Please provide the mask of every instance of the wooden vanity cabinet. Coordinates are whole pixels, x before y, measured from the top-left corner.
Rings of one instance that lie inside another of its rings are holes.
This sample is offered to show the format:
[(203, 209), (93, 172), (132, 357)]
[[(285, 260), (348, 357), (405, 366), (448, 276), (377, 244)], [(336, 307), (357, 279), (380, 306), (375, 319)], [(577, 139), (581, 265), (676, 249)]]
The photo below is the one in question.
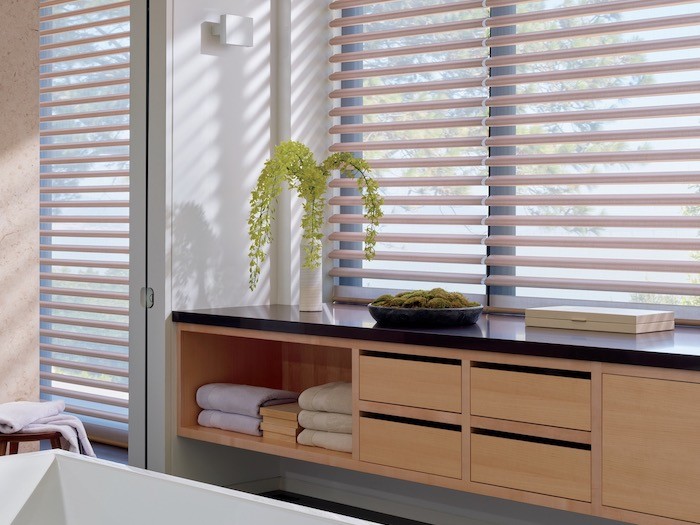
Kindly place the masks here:
[(700, 522), (700, 384), (687, 382), (610, 374), (603, 374), (602, 419), (602, 505), (691, 522)]
[[(557, 358), (519, 355), (258, 330), (179, 323), (178, 328), (178, 436), (384, 476), (645, 525), (679, 525), (700, 521), (700, 373)], [(209, 382), (234, 382), (300, 391), (329, 381), (350, 381), (353, 386), (353, 453), (337, 452), (290, 443), (266, 441), (260, 438), (197, 425), (196, 389)]]

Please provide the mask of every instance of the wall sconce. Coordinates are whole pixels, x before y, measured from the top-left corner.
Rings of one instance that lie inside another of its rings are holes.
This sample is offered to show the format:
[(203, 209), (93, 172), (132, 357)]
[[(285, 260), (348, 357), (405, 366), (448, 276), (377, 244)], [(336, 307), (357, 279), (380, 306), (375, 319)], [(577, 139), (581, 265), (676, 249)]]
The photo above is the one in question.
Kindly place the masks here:
[(229, 15), (225, 14), (220, 16), (220, 23), (212, 23), (211, 31), (213, 36), (219, 36), (221, 45), (228, 45), (249, 47), (253, 47), (253, 19), (249, 17), (245, 17), (236, 15)]

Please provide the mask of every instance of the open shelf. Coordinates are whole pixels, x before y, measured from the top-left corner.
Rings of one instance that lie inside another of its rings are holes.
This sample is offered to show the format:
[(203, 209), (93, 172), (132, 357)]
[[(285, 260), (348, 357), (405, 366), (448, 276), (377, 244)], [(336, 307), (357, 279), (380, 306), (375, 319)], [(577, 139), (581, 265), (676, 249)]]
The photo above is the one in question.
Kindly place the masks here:
[(296, 444), (279, 443), (267, 440), (262, 437), (244, 434), (213, 428), (195, 425), (193, 426), (183, 426), (178, 429), (178, 435), (189, 438), (259, 452), (332, 466), (337, 466), (345, 468), (352, 468), (353, 462), (351, 453), (341, 452)]

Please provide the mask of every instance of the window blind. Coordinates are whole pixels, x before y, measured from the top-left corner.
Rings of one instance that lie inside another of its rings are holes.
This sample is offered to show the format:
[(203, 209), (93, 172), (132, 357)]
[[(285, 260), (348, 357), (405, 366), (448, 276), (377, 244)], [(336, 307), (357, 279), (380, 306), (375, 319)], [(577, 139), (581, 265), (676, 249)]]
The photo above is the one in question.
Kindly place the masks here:
[(68, 412), (78, 415), (85, 423), (91, 438), (126, 445), (128, 426), (129, 149), (129, 1), (97, 0), (43, 0), (40, 5), (40, 85), (41, 183), (40, 194), (41, 306), (40, 373), (42, 399), (65, 399)]
[(487, 189), (485, 185), (487, 147), (482, 143), (487, 136), (485, 124), (487, 95), (484, 40), (486, 36), (484, 25), (488, 13), (480, 0), (445, 3), (417, 1), (392, 2), (334, 1), (329, 7), (340, 10), (330, 25), (340, 32), (329, 41), (338, 50), (329, 60), (339, 65), (330, 77), (341, 85), (329, 95), (341, 103), (329, 113), (340, 121), (329, 130), (338, 138), (330, 150), (354, 152), (369, 161), (385, 199), (374, 261), (358, 264), (363, 257), (361, 199), (352, 189), (354, 180), (334, 179), (330, 185), (340, 190), (328, 202), (341, 208), (329, 220), (341, 227), (329, 237), (340, 244), (328, 255), (339, 263), (329, 273), (339, 278), (336, 299), (373, 298), (387, 289), (413, 288), (416, 281), (428, 287), (449, 283), (450, 288), (483, 297), (486, 249), (484, 245)]
[[(419, 147), (445, 147), (433, 162), (478, 162), (475, 175), (467, 180), (452, 179), (452, 194), (436, 182), (429, 190), (433, 205), (457, 193), (474, 198), (483, 196), (485, 231), (474, 232), (473, 242), (485, 244), (486, 284), (490, 306), (514, 309), (547, 304), (610, 303), (661, 304), (675, 308), (684, 317), (700, 317), (700, 103), (700, 3), (696, 0), (573, 0), (523, 1), (489, 0), (483, 2), (333, 2), (337, 8), (362, 5), (365, 16), (336, 18), (331, 26), (361, 23), (363, 28), (351, 37), (364, 48), (351, 54), (349, 59), (362, 61), (351, 74), (365, 81), (354, 93), (369, 107), (367, 120), (349, 129), (333, 125), (331, 133), (362, 132), (361, 140), (339, 146), (378, 161), (376, 175), (388, 179), (386, 170), (395, 160), (404, 169)], [(383, 183), (389, 197), (402, 188), (407, 193), (387, 203), (394, 207), (379, 235), (392, 233), (391, 228), (405, 228), (401, 242), (391, 236), (392, 249), (402, 250), (419, 231), (410, 225), (421, 224), (422, 209), (410, 206), (418, 199), (411, 178), (436, 177), (431, 173), (413, 171), (408, 177), (396, 176), (397, 184)], [(458, 90), (457, 104), (483, 114), (465, 113), (455, 129), (434, 121), (432, 129), (421, 126), (415, 96), (441, 98), (441, 86)], [(439, 258), (431, 248), (403, 256), (414, 276), (390, 288), (423, 288), (422, 280), (452, 285), (460, 275), (476, 275), (469, 263), (451, 258), (455, 276), (442, 280), (435, 275)], [(395, 267), (392, 261), (378, 272), (379, 261), (352, 270), (363, 279), (361, 287), (337, 286), (337, 297), (375, 297), (369, 287), (379, 278), (388, 278)], [(440, 49), (452, 35), (466, 44), (459, 59), (447, 58), (446, 52), (422, 53), (417, 45), (400, 40), (408, 34)], [(444, 64), (454, 60), (474, 69), (474, 78), (460, 78), (460, 87)], [(386, 38), (376, 51), (376, 18), (397, 25), (383, 28)], [(452, 13), (461, 20), (427, 20), (420, 12)], [(413, 54), (410, 66), (393, 58), (403, 48)], [(339, 215), (335, 222), (362, 221), (358, 215)], [(450, 24), (450, 31), (441, 32), (441, 22), (473, 24), (461, 28)], [(357, 254), (336, 250), (332, 256), (359, 258)], [(483, 86), (482, 99), (466, 95)], [(384, 103), (389, 96), (403, 97), (392, 105)], [(400, 256), (382, 253), (388, 262)], [(333, 268), (331, 275), (343, 275), (343, 269)], [(488, 35), (477, 34), (482, 25), (488, 29)], [(347, 96), (341, 88), (330, 96)], [(420, 15), (411, 23), (412, 11)]]

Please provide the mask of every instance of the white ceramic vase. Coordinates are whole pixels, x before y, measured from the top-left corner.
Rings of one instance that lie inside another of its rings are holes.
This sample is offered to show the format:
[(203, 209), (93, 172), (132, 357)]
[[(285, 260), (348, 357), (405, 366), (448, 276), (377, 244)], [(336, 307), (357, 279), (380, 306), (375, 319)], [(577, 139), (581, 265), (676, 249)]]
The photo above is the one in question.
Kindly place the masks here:
[(303, 264), (304, 255), (302, 250), (300, 265), (299, 302), (299, 311), (313, 312), (322, 310), (322, 270), (321, 266), (313, 269), (305, 268)]

